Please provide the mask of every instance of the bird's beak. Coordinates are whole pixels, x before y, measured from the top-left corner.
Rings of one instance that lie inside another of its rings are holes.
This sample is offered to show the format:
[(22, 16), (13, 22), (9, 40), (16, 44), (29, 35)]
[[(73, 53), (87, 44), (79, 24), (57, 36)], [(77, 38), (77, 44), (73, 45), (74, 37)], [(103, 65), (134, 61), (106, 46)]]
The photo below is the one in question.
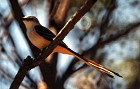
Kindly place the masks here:
[(24, 21), (28, 19), (25, 17), (21, 17), (21, 21), (22, 20)]

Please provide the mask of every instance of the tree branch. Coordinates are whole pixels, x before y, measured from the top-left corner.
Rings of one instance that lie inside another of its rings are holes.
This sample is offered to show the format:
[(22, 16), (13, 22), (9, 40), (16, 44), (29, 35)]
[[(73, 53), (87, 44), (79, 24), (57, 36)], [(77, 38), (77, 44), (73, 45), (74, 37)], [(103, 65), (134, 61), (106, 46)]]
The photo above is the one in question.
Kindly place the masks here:
[(88, 12), (93, 5), (97, 0), (87, 0), (85, 4), (83, 5), (79, 11), (74, 14), (66, 24), (57, 35), (55, 38), (48, 47), (49, 48), (44, 49), (40, 55), (35, 59), (33, 60), (29, 57), (27, 57), (24, 61), (23, 65), (20, 68), (12, 84), (11, 85), (10, 89), (18, 89), (18, 88), (20, 85), (25, 75), (27, 74), (28, 70), (29, 70), (37, 66), (44, 61), (45, 58), (49, 56), (49, 55), (53, 50), (64, 38), (73, 28), (74, 26), (86, 12)]
[(98, 41), (98, 43), (88, 50), (84, 52), (86, 54), (92, 52), (93, 55), (94, 52), (92, 51), (96, 51), (94, 50), (98, 51), (95, 49), (97, 49), (101, 48), (110, 43), (117, 40), (123, 36), (128, 35), (130, 31), (131, 31), (136, 28), (140, 25), (140, 22), (136, 22), (132, 24), (127, 25), (129, 26), (125, 28), (127, 29), (122, 30), (117, 34), (116, 35), (109, 38), (105, 40)]
[(14, 80), (11, 85), (10, 88), (11, 89), (18, 89), (19, 87), (19, 86), (27, 73), (30, 69), (31, 69), (29, 65), (34, 61), (32, 59), (29, 55), (25, 60), (24, 58), (23, 66), (22, 64), (17, 74), (14, 79)]
[(21, 17), (24, 17), (24, 15), (21, 8), (20, 7), (17, 0), (9, 0), (10, 2), (13, 13), (14, 16), (16, 20), (19, 24), (20, 28), (21, 28), (24, 35), (26, 39), (27, 40), (30, 47), (34, 56), (37, 56), (40, 51), (38, 51), (40, 50), (36, 48), (29, 40), (26, 34), (26, 28), (24, 24), (21, 19)]
[[(2, 72), (3, 77), (7, 78), (10, 82), (11, 81), (14, 79), (13, 76), (8, 73), (6, 72), (8, 71), (2, 70), (4, 69), (0, 67), (0, 74)], [(29, 87), (27, 85), (23, 84), (20, 85), (28, 89)], [(1, 80), (2, 80), (2, 79), (1, 78)]]
[(103, 18), (103, 22), (102, 20), (100, 27), (101, 34), (99, 35), (103, 35), (105, 33), (107, 25), (108, 25), (110, 19), (109, 18), (112, 14), (112, 13), (116, 7), (116, 0), (111, 0), (109, 4), (110, 5), (107, 9), (107, 11)]
[(136, 22), (132, 24), (129, 24), (127, 28), (123, 30), (121, 30), (118, 34), (114, 36), (109, 38), (109, 39), (106, 40), (101, 42), (102, 45), (99, 46), (101, 47), (105, 46), (104, 45), (117, 40), (118, 39), (124, 36), (129, 34), (129, 32), (136, 28), (140, 25), (140, 22)]

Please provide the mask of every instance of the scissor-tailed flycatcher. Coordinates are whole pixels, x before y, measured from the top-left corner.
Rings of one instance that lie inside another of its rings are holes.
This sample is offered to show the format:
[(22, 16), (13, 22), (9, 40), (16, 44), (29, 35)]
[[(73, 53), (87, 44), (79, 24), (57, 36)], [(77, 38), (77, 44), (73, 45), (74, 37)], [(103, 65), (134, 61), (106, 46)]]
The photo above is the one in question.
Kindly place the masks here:
[[(55, 37), (55, 36), (50, 30), (45, 27), (42, 26), (39, 22), (37, 18), (33, 16), (25, 16), (27, 17), (23, 17), (22, 19), (27, 29), (27, 35), (32, 44), (34, 45), (41, 50), (46, 47), (52, 42)], [(116, 75), (120, 77), (123, 77), (121, 76), (117, 73), (112, 71), (97, 63), (89, 59), (83, 57), (69, 48), (63, 41), (52, 51), (57, 52), (59, 52), (64, 54), (68, 54), (73, 56), (77, 58), (85, 63), (90, 66), (95, 68), (101, 72), (113, 78), (115, 74)]]

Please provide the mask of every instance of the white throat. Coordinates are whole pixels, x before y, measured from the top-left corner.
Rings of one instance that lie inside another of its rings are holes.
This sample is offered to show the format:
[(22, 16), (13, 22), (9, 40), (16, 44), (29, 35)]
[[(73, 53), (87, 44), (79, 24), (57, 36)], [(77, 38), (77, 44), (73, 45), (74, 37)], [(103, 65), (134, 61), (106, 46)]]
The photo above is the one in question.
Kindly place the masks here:
[(41, 25), (33, 22), (26, 22), (28, 23), (24, 22), (25, 25), (27, 30), (33, 30), (36, 25)]
[(41, 25), (39, 23), (31, 22), (27, 22), (25, 21), (24, 23), (26, 27), (27, 31), (26, 32), (28, 37), (30, 33), (34, 31), (34, 27), (37, 25)]

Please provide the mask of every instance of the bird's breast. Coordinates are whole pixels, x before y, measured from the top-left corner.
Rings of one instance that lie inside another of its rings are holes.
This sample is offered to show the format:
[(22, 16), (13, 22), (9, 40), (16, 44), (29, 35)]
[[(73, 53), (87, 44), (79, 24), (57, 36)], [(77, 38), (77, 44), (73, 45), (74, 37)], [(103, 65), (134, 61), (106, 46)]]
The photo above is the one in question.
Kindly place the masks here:
[(28, 30), (27, 35), (29, 39), (33, 45), (40, 49), (42, 49), (46, 47), (50, 44), (50, 41), (47, 40), (41, 36), (37, 33), (36, 32), (35, 30), (31, 30), (33, 31), (29, 31)]

